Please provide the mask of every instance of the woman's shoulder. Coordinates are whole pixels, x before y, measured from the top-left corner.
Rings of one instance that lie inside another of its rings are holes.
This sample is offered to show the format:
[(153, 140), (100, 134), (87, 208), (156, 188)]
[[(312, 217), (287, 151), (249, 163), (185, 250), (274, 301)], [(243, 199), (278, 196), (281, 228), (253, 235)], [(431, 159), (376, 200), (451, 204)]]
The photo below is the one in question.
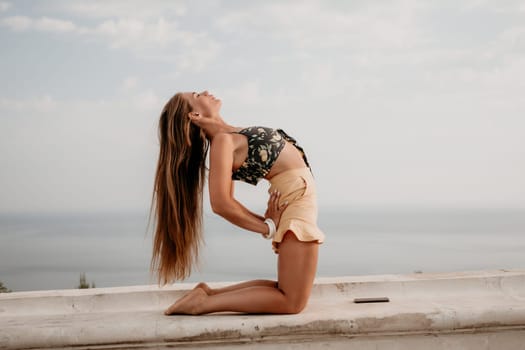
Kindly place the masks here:
[(233, 136), (235, 136), (231, 133), (221, 132), (216, 135), (211, 139), (210, 146), (214, 147), (215, 146), (223, 146), (232, 145), (233, 143)]

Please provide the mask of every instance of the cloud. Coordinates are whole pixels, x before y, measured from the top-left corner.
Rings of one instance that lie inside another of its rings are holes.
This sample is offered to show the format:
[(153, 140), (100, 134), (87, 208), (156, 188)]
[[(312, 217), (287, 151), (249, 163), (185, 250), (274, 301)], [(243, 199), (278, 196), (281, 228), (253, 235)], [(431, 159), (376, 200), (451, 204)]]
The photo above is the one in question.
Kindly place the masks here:
[(135, 89), (138, 85), (138, 78), (134, 76), (129, 76), (131, 77), (127, 77), (122, 83), (122, 89), (126, 91)]
[(186, 40), (181, 40), (184, 44), (182, 46), (178, 55), (176, 56), (178, 68), (183, 70), (197, 72), (203, 71), (209, 64), (215, 60), (221, 51), (222, 45), (206, 34), (203, 33), (199, 35), (192, 35), (192, 38), (186, 37), (187, 42), (184, 42)]
[(44, 95), (39, 97), (16, 99), (18, 98), (12, 98), (0, 97), (0, 111), (32, 112), (36, 112), (49, 111), (56, 109), (57, 105), (57, 101), (52, 97), (48, 95)]
[(159, 96), (149, 89), (148, 91), (142, 93), (137, 96), (134, 99), (136, 105), (140, 110), (147, 111), (159, 111), (160, 114), (160, 108), (163, 104), (163, 102)]
[(124, 47), (138, 49), (144, 49), (154, 47), (165, 47), (169, 44), (179, 40), (184, 41), (186, 37), (194, 34), (178, 31), (176, 22), (167, 20), (160, 18), (155, 21), (147, 22), (139, 19), (129, 18), (123, 18), (116, 20), (108, 20), (101, 23), (89, 33), (108, 39), (112, 48), (118, 48)]
[(11, 4), (7, 2), (1, 1), (0, 2), (0, 12), (4, 12), (8, 10), (11, 6)]
[(299, 6), (294, 2), (268, 3), (262, 2), (256, 7), (239, 10), (220, 17), (216, 22), (217, 27), (229, 33), (235, 33), (240, 28), (257, 28), (264, 34), (287, 39), (297, 48), (314, 49), (352, 47), (353, 49), (368, 48), (404, 48), (413, 46), (421, 40), (414, 24), (414, 16), (421, 6), (415, 1), (398, 1), (392, 6), (386, 6), (379, 4), (366, 3), (357, 8), (338, 6), (341, 8), (328, 7), (325, 2), (315, 1), (305, 1)]
[(59, 32), (71, 32), (77, 29), (73, 22), (64, 20), (43, 17), (38, 20), (34, 23), (36, 29), (44, 31)]
[[(323, 90), (319, 89), (320, 86), (334, 86), (336, 82), (336, 78), (333, 71), (333, 65), (328, 62), (324, 62), (309, 65), (309, 70), (303, 70), (301, 79), (305, 86), (309, 89), (315, 93), (322, 93)], [(334, 91), (328, 89), (324, 91), (327, 95), (333, 95)]]
[(154, 21), (147, 22), (143, 20), (131, 18), (122, 18), (115, 20), (106, 20), (93, 27), (81, 27), (76, 25), (71, 21), (45, 17), (35, 19), (25, 16), (10, 16), (2, 19), (0, 23), (14, 31), (26, 31), (30, 30), (81, 34), (85, 36), (102, 38), (108, 41), (109, 45), (113, 48), (132, 48), (139, 49), (156, 46), (165, 46), (181, 37), (183, 37), (189, 33), (175, 31), (177, 26), (175, 22), (164, 20), (162, 17)]
[(105, 20), (90, 27), (80, 26), (68, 20), (45, 17), (35, 19), (25, 16), (13, 16), (0, 19), (0, 25), (7, 27), (13, 31), (37, 31), (74, 34), (82, 37), (100, 40), (106, 43), (111, 49), (128, 49), (140, 57), (153, 60), (171, 62), (176, 63), (176, 69), (194, 72), (202, 71), (216, 58), (220, 51), (221, 45), (206, 33), (180, 29), (176, 21), (163, 18), (151, 19), (126, 18), (112, 19)]
[(504, 31), (501, 36), (501, 41), (507, 44), (511, 48), (518, 51), (525, 52), (525, 26), (515, 26), (517, 27), (512, 27)]
[(238, 101), (239, 104), (250, 105), (257, 104), (261, 102), (261, 94), (258, 82), (256, 81), (249, 81), (243, 83), (236, 87), (224, 90), (224, 93), (218, 97), (224, 100), (229, 100)]
[(118, 49), (126, 48), (133, 51), (139, 56), (147, 59), (170, 62), (174, 62), (176, 69), (194, 72), (202, 71), (216, 58), (220, 51), (221, 45), (204, 32), (195, 32), (180, 29), (176, 21), (160, 18), (153, 20), (143, 20), (132, 18), (123, 18), (116, 20), (107, 20), (101, 23), (94, 29), (89, 31), (88, 35), (95, 36), (107, 42), (111, 48)]
[(71, 14), (85, 18), (103, 19), (112, 18), (155, 18), (161, 16), (182, 16), (186, 15), (188, 10), (185, 2), (172, 0), (164, 1), (147, 2), (140, 0), (114, 0), (110, 1), (104, 0), (91, 0), (89, 1), (79, 0), (59, 2), (58, 9), (68, 14)]
[(29, 29), (32, 27), (33, 21), (31, 18), (24, 16), (13, 16), (9, 17), (1, 18), (0, 23), (3, 26), (5, 26), (14, 31), (24, 31)]
[[(32, 114), (45, 112), (62, 111), (66, 111), (72, 108), (80, 108), (79, 105), (89, 109), (89, 106), (95, 106), (99, 107), (105, 105), (107, 101), (99, 100), (82, 99), (70, 100), (58, 100), (47, 94), (41, 96), (25, 98), (20, 98), (0, 97), (0, 112), (6, 112), (27, 113)], [(138, 86), (138, 79), (135, 77), (127, 77), (122, 84), (122, 88), (127, 90), (131, 94), (127, 94), (118, 99), (111, 100), (118, 105), (126, 105), (130, 104), (142, 111), (157, 111), (164, 102), (153, 90), (140, 91), (136, 91)]]
[(33, 19), (29, 17), (25, 16), (12, 16), (4, 18), (0, 21), (0, 24), (9, 28), (14, 31), (26, 31), (31, 30), (62, 33), (69, 32), (73, 32), (78, 29), (73, 22), (65, 20), (50, 18), (46, 17), (42, 17), (38, 19)]

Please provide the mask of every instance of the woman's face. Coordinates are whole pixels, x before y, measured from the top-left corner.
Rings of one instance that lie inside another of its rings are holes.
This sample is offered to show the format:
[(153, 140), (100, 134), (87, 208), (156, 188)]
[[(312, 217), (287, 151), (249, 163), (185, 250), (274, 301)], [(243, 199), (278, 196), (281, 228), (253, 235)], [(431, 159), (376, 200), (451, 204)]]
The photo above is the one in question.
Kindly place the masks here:
[(220, 99), (216, 99), (213, 95), (208, 93), (208, 91), (204, 91), (199, 93), (195, 92), (187, 92), (183, 94), (184, 96), (189, 102), (192, 107), (192, 110), (199, 113), (204, 116), (211, 117), (219, 114), (219, 112), (222, 102)]

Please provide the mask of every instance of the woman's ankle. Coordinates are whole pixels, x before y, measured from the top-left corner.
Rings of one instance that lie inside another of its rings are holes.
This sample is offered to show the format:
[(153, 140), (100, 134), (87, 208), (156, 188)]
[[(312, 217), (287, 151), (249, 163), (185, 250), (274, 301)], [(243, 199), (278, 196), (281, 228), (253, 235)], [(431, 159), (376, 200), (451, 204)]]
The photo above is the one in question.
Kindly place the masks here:
[(213, 295), (217, 293), (216, 290), (215, 290), (211, 288), (204, 282), (201, 282), (197, 284), (195, 288), (199, 288), (205, 291), (208, 296)]

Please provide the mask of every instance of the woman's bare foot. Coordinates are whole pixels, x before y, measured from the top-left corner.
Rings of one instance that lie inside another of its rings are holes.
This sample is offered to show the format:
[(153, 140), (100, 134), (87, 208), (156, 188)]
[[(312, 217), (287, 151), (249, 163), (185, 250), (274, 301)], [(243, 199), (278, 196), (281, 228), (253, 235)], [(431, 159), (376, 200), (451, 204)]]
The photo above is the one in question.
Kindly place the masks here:
[(173, 304), (165, 311), (165, 315), (180, 314), (195, 315), (200, 314), (200, 307), (208, 295), (204, 289), (195, 287), (195, 288), (183, 297)]
[[(185, 303), (187, 298), (188, 298), (193, 290), (200, 289), (204, 291), (208, 296), (211, 295), (215, 294), (211, 288), (205, 283), (204, 282), (200, 282), (190, 291), (176, 301), (176, 302), (169, 307), (174, 308), (178, 308), (181, 303)], [(167, 314), (166, 311), (165, 314)]]

